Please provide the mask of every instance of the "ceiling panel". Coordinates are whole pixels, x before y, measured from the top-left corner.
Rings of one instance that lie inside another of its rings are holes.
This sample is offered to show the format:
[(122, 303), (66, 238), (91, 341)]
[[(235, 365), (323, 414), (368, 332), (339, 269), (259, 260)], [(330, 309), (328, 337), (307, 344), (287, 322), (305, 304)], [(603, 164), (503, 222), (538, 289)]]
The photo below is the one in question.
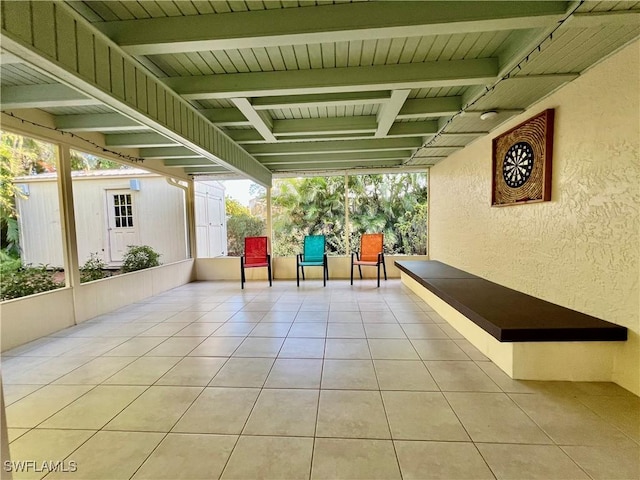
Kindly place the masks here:
[[(488, 2), (474, 12), (475, 3), (463, 9), (455, 3), (396, 3), (393, 7), (397, 18), (378, 15), (343, 16), (343, 8), (380, 12), (382, 2), (367, 2), (331, 8), (336, 4), (350, 1), (259, 0), (93, 1), (67, 1), (81, 16), (113, 35), (115, 44), (122, 40), (122, 52), (146, 51), (155, 53), (135, 57), (157, 77), (185, 95), (190, 105), (199, 110), (227, 109), (226, 113), (204, 112), (251, 151), (253, 147), (268, 147), (274, 156), (315, 141), (321, 151), (331, 152), (343, 144), (361, 151), (387, 151), (394, 142), (410, 142), (404, 148), (405, 161), (415, 165), (432, 165), (475, 139), (476, 132), (489, 132), (574, 78), (589, 67), (640, 35), (640, 21), (631, 14), (602, 16), (595, 13), (640, 9), (640, 2), (596, 1), (581, 2), (576, 11), (591, 16), (561, 21), (576, 4), (569, 2), (536, 2), (513, 4)], [(46, 75), (5, 55), (2, 68), (1, 84), (5, 87), (56, 83)], [(103, 105), (81, 106), (85, 98), (66, 100), (64, 88), (59, 88), (59, 101), (52, 100), (42, 110), (51, 115), (109, 114), (114, 118), (113, 110)], [(238, 29), (207, 29), (207, 18), (185, 20), (194, 30), (171, 28), (182, 16), (221, 15)], [(125, 134), (127, 123), (116, 117), (113, 125), (102, 116), (96, 125)], [(297, 30), (279, 16), (294, 13), (304, 26)], [(510, 72), (510, 78), (499, 82), (500, 67), (521, 64)], [(496, 109), (499, 113), (493, 120), (480, 121), (480, 112)], [(258, 20), (264, 15), (273, 16), (266, 31)], [(481, 74), (474, 70), (480, 61), (487, 70)], [(427, 12), (418, 26), (411, 22)], [(104, 22), (124, 21), (128, 22), (105, 26)], [(428, 148), (421, 148), (424, 142), (433, 138)], [(146, 26), (150, 22), (160, 28), (154, 30)], [(408, 100), (414, 102), (400, 114)], [(556, 75), (574, 72), (571, 78)], [(139, 132), (140, 124), (128, 127)], [(313, 21), (305, 24), (307, 13)], [(328, 145), (338, 141), (351, 143)]]

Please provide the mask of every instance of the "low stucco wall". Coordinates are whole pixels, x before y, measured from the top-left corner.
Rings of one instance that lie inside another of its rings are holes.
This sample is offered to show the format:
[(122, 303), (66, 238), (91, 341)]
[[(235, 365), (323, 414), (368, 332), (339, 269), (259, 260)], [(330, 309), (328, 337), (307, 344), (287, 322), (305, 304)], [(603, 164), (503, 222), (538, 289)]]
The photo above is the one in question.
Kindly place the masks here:
[(193, 259), (187, 260), (140, 271), (115, 276), (81, 285), (75, 289), (65, 288), (0, 303), (1, 333), (1, 350), (5, 351), (82, 322), (94, 317), (187, 283), (193, 280)]
[[(196, 280), (235, 280), (240, 281), (240, 257), (218, 257), (216, 258), (205, 258), (195, 259)], [(274, 279), (288, 280), (296, 278), (296, 257), (274, 257), (272, 261), (272, 273)], [(350, 279), (350, 272), (351, 258), (344, 256), (339, 257), (328, 257), (329, 279)], [(400, 271), (394, 265), (394, 261), (427, 260), (428, 256), (408, 256), (399, 255), (385, 257), (385, 262), (388, 278), (400, 278)], [(253, 268), (245, 270), (247, 281), (267, 279), (267, 268)], [(322, 279), (322, 269), (318, 267), (307, 267), (305, 271), (305, 277), (309, 279)], [(362, 267), (363, 278), (377, 278), (377, 272), (375, 267)], [(359, 278), (358, 270), (354, 266), (354, 280)], [(382, 269), (380, 278), (383, 278)]]

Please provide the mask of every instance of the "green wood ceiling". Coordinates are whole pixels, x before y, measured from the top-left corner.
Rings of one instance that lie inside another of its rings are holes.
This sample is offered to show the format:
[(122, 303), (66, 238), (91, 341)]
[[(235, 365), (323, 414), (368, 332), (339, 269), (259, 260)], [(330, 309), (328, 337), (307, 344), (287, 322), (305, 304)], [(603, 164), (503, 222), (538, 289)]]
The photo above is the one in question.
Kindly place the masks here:
[[(92, 39), (101, 39), (112, 54), (138, 64), (133, 81), (157, 82), (189, 106), (186, 115), (200, 118), (197, 130), (173, 126), (169, 136), (152, 113), (157, 98), (147, 98), (142, 116), (126, 110), (127, 96), (119, 99), (113, 78), (103, 97), (86, 88), (86, 79), (65, 70), (64, 75), (42, 69), (36, 58), (44, 53), (21, 43), (19, 26), (6, 24), (25, 21), (3, 4), (3, 43), (1, 79), (3, 110), (39, 109), (45, 111), (60, 130), (103, 133), (107, 147), (137, 149), (141, 156), (187, 174), (199, 176), (244, 175), (269, 185), (270, 173), (324, 171), (364, 168), (432, 166), (525, 109), (640, 35), (640, 2), (512, 2), (475, 2), (201, 1), (58, 1)], [(499, 116), (484, 122), (478, 117), (485, 110), (498, 110)], [(85, 55), (82, 44), (75, 44), (77, 59)], [(44, 9), (20, 7), (32, 15)], [(205, 135), (208, 128), (227, 135)]]

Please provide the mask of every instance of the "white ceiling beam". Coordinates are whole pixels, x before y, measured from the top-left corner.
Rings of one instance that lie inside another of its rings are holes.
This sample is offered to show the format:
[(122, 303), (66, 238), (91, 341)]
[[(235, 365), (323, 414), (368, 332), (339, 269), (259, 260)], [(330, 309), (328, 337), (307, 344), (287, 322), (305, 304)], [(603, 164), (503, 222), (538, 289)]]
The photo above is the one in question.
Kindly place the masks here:
[(330, 142), (309, 142), (289, 143), (246, 145), (245, 149), (254, 156), (283, 155), (293, 155), (305, 153), (351, 152), (356, 151), (410, 149), (419, 148), (422, 144), (421, 138), (392, 138), (390, 139), (350, 140), (342, 140)]
[(276, 96), (257, 98), (252, 99), (252, 104), (255, 110), (271, 110), (301, 108), (310, 108), (334, 106), (345, 106), (358, 105), (379, 104), (387, 102), (391, 96), (388, 91), (374, 91), (372, 92), (351, 92), (331, 94), (316, 94), (285, 96)]
[(216, 166), (209, 160), (203, 157), (182, 157), (184, 158), (165, 159), (163, 163), (165, 167), (173, 168), (186, 167), (208, 167), (215, 168), (220, 171), (229, 171), (221, 166)]
[(11, 53), (5, 51), (1, 51), (0, 54), (0, 65), (4, 65), (17, 64), (24, 63), (24, 60), (23, 60), (19, 57)]
[[(140, 156), (145, 159), (169, 159), (192, 158), (198, 155), (186, 147), (179, 146), (181, 147), (161, 147), (143, 148), (139, 150)], [(214, 163), (210, 161), (211, 165), (215, 165)]]
[(258, 48), (316, 43), (329, 43), (388, 38), (471, 33), (491, 31), (536, 28), (558, 21), (565, 12), (566, 2), (505, 1), (495, 2), (457, 2), (436, 1), (432, 2), (374, 2), (267, 10), (105, 22), (94, 24), (127, 52), (133, 55), (150, 55), (187, 52)]
[(272, 132), (273, 122), (267, 112), (259, 112), (254, 109), (247, 98), (232, 98), (231, 100), (238, 109), (251, 123), (251, 124), (260, 135), (268, 142), (274, 142), (278, 141)]
[(100, 105), (101, 102), (87, 96), (69, 87), (59, 84), (39, 84), (35, 85), (11, 86), (2, 86), (0, 92), (2, 103), (2, 109), (50, 108), (57, 107), (68, 107)]
[(352, 117), (338, 117), (284, 120), (273, 120), (273, 132), (276, 136), (319, 135), (330, 133), (350, 134), (359, 133), (375, 132), (377, 127), (376, 116), (354, 116)]
[(209, 164), (211, 166), (206, 166), (184, 167), (183, 170), (187, 175), (209, 174), (226, 173), (232, 173), (228, 170), (227, 170), (220, 166), (213, 166)]
[(386, 136), (396, 119), (398, 114), (403, 106), (411, 90), (407, 89), (408, 90), (396, 90), (392, 91), (390, 100), (379, 110), (377, 117), (378, 126), (374, 136), (378, 138), (381, 138)]
[(174, 146), (178, 145), (175, 141), (168, 139), (164, 136), (156, 133), (133, 133), (131, 134), (109, 134), (105, 135), (105, 145), (110, 147), (133, 148), (157, 147)]
[(418, 99), (410, 99), (406, 100), (397, 117), (399, 119), (406, 119), (432, 117), (449, 116), (453, 115), (460, 111), (463, 99), (459, 96), (452, 96), (450, 97), (438, 97)]
[(72, 132), (90, 132), (94, 131), (101, 132), (117, 131), (126, 130), (133, 131), (150, 130), (148, 127), (118, 113), (110, 113), (106, 114), (86, 114), (64, 115), (55, 117), (55, 124), (57, 129)]
[(498, 62), (496, 58), (441, 61), (405, 64), (283, 71), (224, 74), (163, 78), (164, 83), (184, 98), (190, 100), (206, 99), (239, 98), (282, 95), (298, 95), (316, 93), (331, 93), (459, 86), (492, 84), (495, 80), (498, 69)]

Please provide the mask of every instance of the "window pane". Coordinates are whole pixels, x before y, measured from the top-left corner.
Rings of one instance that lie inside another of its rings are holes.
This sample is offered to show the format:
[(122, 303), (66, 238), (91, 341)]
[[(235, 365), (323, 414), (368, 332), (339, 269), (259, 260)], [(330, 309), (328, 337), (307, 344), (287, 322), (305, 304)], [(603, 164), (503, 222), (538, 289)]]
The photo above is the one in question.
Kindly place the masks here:
[(427, 173), (405, 173), (403, 174), (376, 174), (349, 176), (349, 218), (351, 234), (350, 238), (352, 250), (358, 251), (361, 233), (385, 233), (385, 254), (407, 254), (422, 255), (426, 254), (427, 238)]
[(273, 237), (273, 246), (274, 254), (278, 256), (292, 256), (301, 252), (304, 235), (326, 235), (327, 254), (332, 255), (346, 255), (345, 232), (345, 176), (292, 178), (274, 180), (272, 192)]

